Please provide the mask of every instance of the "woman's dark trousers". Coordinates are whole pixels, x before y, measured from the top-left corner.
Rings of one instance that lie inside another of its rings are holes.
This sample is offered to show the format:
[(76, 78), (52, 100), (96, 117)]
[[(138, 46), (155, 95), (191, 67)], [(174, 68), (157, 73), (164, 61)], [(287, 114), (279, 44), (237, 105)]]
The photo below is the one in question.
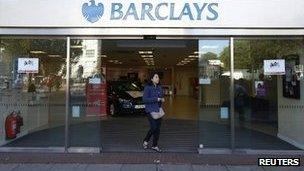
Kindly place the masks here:
[(160, 129), (162, 118), (157, 119), (153, 119), (151, 115), (149, 114), (147, 114), (147, 115), (149, 122), (150, 125), (150, 129), (147, 134), (144, 140), (144, 141), (149, 142), (150, 139), (153, 134), (153, 142), (152, 146), (154, 147), (158, 145), (158, 142), (160, 133)]

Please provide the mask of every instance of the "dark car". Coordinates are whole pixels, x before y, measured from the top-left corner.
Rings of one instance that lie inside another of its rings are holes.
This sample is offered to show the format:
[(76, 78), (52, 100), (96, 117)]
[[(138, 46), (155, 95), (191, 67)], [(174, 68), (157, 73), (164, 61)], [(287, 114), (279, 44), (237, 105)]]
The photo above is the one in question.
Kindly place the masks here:
[(111, 116), (123, 114), (127, 114), (144, 113), (145, 107), (145, 106), (142, 100), (143, 94), (143, 87), (139, 83), (128, 81), (113, 81), (108, 84), (108, 109), (109, 113)]

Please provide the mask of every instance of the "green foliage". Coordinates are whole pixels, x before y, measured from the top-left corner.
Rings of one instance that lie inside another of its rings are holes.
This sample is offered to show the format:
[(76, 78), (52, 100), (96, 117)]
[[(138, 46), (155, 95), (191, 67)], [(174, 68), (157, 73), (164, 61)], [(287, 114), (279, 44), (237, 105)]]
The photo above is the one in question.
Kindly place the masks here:
[[(261, 68), (263, 64), (263, 60), (270, 59), (276, 59), (281, 58), (286, 59), (286, 55), (298, 54), (299, 50), (303, 47), (303, 39), (251, 39), (249, 40), (236, 40), (234, 46), (234, 68), (239, 69), (257, 69)], [(230, 66), (230, 47), (226, 47), (220, 55), (220, 59), (224, 64), (225, 68)]]
[(208, 53), (203, 54), (203, 59), (208, 60), (217, 59), (217, 54), (210, 52), (206, 52)]
[[(66, 54), (67, 48), (66, 39), (1, 39), (1, 47), (4, 48), (4, 52), (9, 59), (5, 60), (12, 62), (13, 58), (22, 57), (35, 57), (40, 59), (40, 63), (41, 65), (40, 69), (41, 71), (40, 75), (46, 76), (52, 74), (57, 74), (61, 71), (65, 71), (61, 73), (65, 75), (66, 61)], [(78, 56), (82, 53), (82, 49), (73, 50), (72, 56)], [(40, 54), (33, 54), (29, 51), (42, 51), (46, 53)], [(78, 41), (72, 40), (71, 43), (76, 44), (82, 44)], [(60, 57), (50, 57), (47, 55), (60, 55)]]

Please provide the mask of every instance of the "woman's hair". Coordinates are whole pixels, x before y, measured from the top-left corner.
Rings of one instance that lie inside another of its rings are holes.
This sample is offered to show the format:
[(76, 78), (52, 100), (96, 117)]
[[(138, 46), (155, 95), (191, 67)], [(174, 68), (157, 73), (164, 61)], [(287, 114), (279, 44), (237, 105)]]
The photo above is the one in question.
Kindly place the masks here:
[[(155, 75), (158, 75), (159, 77), (159, 73), (154, 71), (150, 73), (148, 79), (148, 85), (153, 85), (153, 84), (152, 80)], [(160, 82), (157, 84), (160, 85)]]

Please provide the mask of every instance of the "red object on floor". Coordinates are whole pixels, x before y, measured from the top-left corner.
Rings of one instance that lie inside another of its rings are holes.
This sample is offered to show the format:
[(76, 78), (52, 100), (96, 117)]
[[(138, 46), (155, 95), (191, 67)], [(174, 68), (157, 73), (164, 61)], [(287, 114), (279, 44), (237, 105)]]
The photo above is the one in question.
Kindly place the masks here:
[(17, 118), (12, 115), (14, 114), (11, 114), (7, 116), (5, 122), (5, 128), (6, 134), (6, 138), (11, 139), (12, 139), (16, 138), (17, 134)]

